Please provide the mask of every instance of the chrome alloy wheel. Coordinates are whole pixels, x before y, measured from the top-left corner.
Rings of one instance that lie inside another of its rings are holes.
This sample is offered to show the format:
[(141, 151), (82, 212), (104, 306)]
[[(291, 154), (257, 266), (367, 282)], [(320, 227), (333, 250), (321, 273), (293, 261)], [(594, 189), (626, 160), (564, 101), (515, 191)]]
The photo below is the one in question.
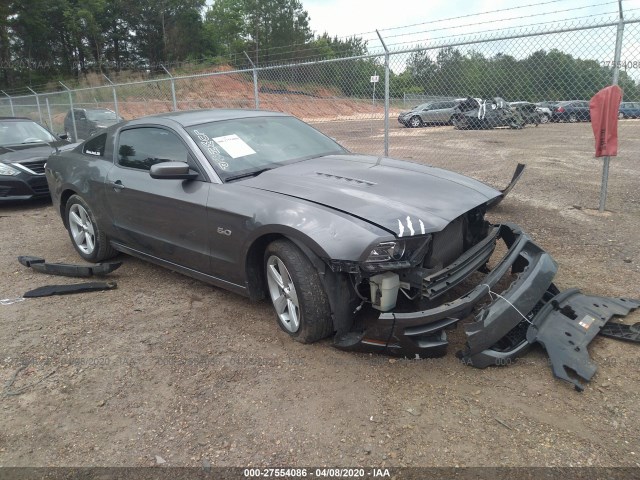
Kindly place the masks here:
[(274, 307), (279, 320), (284, 329), (291, 333), (297, 332), (300, 327), (300, 309), (296, 289), (290, 274), (281, 259), (272, 254), (267, 261), (267, 281), (269, 290)]
[(69, 227), (71, 231), (73, 239), (77, 247), (84, 253), (88, 255), (92, 254), (95, 248), (95, 232), (93, 224), (87, 212), (84, 207), (76, 203), (77, 204), (72, 205), (69, 211)]

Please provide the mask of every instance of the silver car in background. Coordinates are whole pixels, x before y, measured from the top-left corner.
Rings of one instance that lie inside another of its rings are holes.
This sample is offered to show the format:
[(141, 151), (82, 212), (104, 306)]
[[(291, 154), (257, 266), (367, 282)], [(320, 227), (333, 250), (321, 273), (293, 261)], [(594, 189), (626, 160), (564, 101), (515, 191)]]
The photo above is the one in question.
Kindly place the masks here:
[(399, 113), (398, 122), (407, 127), (414, 128), (420, 127), (428, 124), (443, 125), (450, 125), (454, 114), (454, 109), (462, 99), (457, 99), (453, 100), (446, 100), (429, 102), (415, 106), (409, 111)]

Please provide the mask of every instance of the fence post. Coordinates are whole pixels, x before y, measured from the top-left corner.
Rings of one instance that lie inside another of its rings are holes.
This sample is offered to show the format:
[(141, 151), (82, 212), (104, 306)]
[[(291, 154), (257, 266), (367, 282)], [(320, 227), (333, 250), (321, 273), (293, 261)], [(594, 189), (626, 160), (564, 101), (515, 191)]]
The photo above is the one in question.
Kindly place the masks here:
[(49, 122), (49, 128), (53, 134), (53, 125), (50, 107), (49, 101), (47, 96), (45, 99), (48, 114)]
[(385, 43), (377, 29), (375, 30), (385, 51), (385, 87), (384, 126), (384, 155), (388, 157), (389, 147), (389, 51)]
[(169, 75), (171, 83), (171, 89), (173, 105), (173, 111), (177, 111), (177, 103), (176, 99), (175, 86), (174, 79), (170, 72), (161, 64), (160, 66), (164, 69), (165, 72)]
[(255, 65), (246, 52), (243, 52), (247, 59), (250, 63), (252, 67), (253, 77), (254, 91), (254, 95), (255, 109), (258, 110), (260, 106), (259, 102), (258, 87), (258, 81), (256, 65)]
[(38, 94), (32, 89), (29, 87), (25, 87), (34, 94), (36, 99), (37, 107), (39, 115), (39, 119), (41, 124), (44, 123), (43, 120), (41, 108)]
[(116, 113), (116, 117), (119, 118), (119, 109), (118, 105), (116, 89), (114, 84), (113, 83), (106, 74), (102, 73), (105, 78), (112, 86), (113, 95), (115, 112)]
[(12, 117), (13, 116), (15, 116), (14, 108), (11, 96), (10, 96), (5, 92), (2, 90), (0, 90), (9, 100), (11, 112)]
[[(617, 85), (619, 80), (619, 68), (624, 28), (624, 22), (622, 4), (622, 0), (618, 0), (619, 8), (619, 17), (618, 21), (614, 59), (614, 63), (612, 85)], [(603, 167), (601, 187), (599, 208), (599, 212), (604, 212), (605, 210), (608, 182), (610, 157), (606, 155), (603, 159)]]
[(77, 129), (75, 116), (73, 103), (72, 96), (72, 91), (64, 84), (60, 81), (58, 82), (67, 90), (69, 97), (70, 110), (71, 112), (73, 126), (74, 132), (74, 142), (78, 141)]

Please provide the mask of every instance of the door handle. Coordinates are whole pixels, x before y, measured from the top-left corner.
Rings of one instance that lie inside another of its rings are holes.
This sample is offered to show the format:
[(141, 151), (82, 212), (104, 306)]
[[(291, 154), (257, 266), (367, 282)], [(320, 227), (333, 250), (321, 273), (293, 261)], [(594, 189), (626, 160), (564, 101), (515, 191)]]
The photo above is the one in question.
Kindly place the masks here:
[(116, 191), (120, 191), (125, 188), (123, 184), (120, 180), (116, 180), (118, 181), (114, 181), (110, 182), (110, 184), (113, 188)]

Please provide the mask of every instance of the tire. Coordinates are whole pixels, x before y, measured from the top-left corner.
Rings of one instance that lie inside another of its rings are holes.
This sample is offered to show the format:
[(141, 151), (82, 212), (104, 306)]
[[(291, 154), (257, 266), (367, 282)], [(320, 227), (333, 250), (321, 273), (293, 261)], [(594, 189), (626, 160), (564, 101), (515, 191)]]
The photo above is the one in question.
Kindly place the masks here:
[(578, 122), (578, 118), (577, 117), (575, 114), (570, 114), (569, 117), (569, 122), (572, 123), (576, 123)]
[(75, 142), (75, 140), (71, 132), (67, 131), (65, 132), (67, 136), (67, 140), (73, 143)]
[(453, 124), (455, 128), (460, 130), (464, 130), (469, 128), (469, 125), (467, 120), (465, 116), (461, 116), (459, 117), (455, 117), (452, 121)]
[(422, 121), (418, 115), (411, 117), (408, 123), (411, 128), (417, 128), (422, 126)]
[(619, 112), (618, 117), (618, 119), (623, 119), (625, 118), (625, 114), (623, 112)]
[(540, 117), (540, 123), (545, 124), (550, 122), (550, 117), (548, 115), (544, 114), (543, 113)]
[(288, 240), (276, 240), (267, 247), (264, 256), (264, 268), (268, 292), (275, 310), (278, 325), (295, 340), (304, 343), (312, 343), (327, 337), (333, 332), (333, 326), (329, 302), (318, 272), (306, 256), (298, 247)]
[(107, 237), (97, 224), (94, 216), (85, 201), (79, 195), (73, 195), (68, 200), (65, 206), (65, 218), (68, 232), (74, 247), (79, 254), (84, 260), (95, 263), (114, 256), (118, 253), (111, 247)]

